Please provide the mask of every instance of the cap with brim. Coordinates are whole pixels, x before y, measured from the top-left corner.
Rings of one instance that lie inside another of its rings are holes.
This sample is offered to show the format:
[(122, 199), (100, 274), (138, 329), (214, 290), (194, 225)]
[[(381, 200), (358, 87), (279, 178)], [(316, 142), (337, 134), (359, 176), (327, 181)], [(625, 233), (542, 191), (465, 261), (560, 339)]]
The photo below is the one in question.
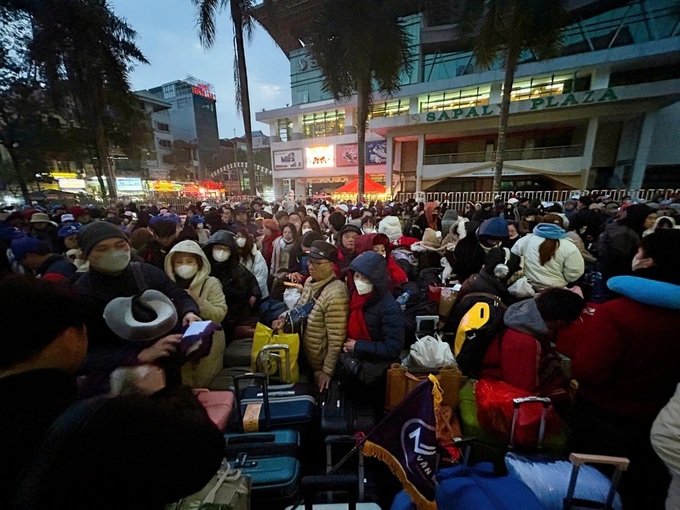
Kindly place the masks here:
[(339, 234), (340, 238), (346, 233), (350, 232), (354, 232), (358, 235), (362, 235), (363, 233), (361, 229), (361, 228), (356, 225), (349, 223), (347, 224), (346, 224), (339, 230)]
[(130, 341), (147, 341), (159, 338), (169, 333), (177, 325), (178, 315), (176, 309), (171, 300), (161, 292), (150, 289), (137, 296), (115, 298), (105, 307), (103, 316), (107, 325), (119, 338)]
[(64, 238), (73, 235), (77, 234), (83, 229), (82, 225), (78, 223), (75, 223), (70, 225), (62, 227), (58, 232), (58, 237)]
[(328, 260), (334, 262), (337, 258), (337, 248), (328, 242), (317, 240), (312, 243), (309, 253), (307, 253), (308, 256), (316, 260)]
[(50, 223), (51, 221), (48, 214), (44, 213), (35, 213), (31, 215), (30, 223)]
[(60, 220), (62, 223), (68, 221), (75, 221), (75, 217), (72, 215), (74, 214), (66, 213), (62, 215), (61, 214)]

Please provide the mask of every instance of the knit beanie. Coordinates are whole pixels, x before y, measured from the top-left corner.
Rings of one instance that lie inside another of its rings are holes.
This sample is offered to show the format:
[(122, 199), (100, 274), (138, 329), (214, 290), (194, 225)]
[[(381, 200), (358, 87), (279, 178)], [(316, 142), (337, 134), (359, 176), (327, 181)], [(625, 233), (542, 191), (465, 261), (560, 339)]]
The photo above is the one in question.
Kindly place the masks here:
[(97, 221), (85, 226), (78, 234), (77, 240), (83, 254), (83, 258), (87, 258), (95, 245), (104, 240), (112, 238), (119, 238), (129, 242), (128, 238), (122, 230), (117, 226), (111, 223), (103, 221)]
[(477, 233), (478, 238), (482, 236), (491, 239), (505, 239), (509, 238), (509, 232), (507, 223), (505, 219), (501, 217), (495, 217), (486, 220), (481, 224)]
[(328, 220), (330, 225), (338, 232), (346, 223), (346, 218), (341, 212), (335, 211), (329, 215)]
[(49, 245), (33, 237), (27, 236), (28, 237), (19, 238), (12, 241), (11, 246), (11, 250), (14, 257), (17, 261), (21, 262), (28, 254), (32, 253), (40, 255), (46, 255), (50, 253)]

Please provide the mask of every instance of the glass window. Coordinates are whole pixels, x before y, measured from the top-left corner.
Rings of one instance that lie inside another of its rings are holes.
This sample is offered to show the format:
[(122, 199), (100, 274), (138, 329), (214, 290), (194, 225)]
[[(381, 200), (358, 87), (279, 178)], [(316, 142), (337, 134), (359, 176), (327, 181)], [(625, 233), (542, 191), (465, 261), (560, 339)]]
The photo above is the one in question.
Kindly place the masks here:
[(177, 107), (178, 109), (182, 109), (188, 107), (189, 100), (187, 99), (189, 98), (182, 98), (177, 101)]
[(171, 84), (169, 85), (165, 85), (163, 86), (163, 90), (164, 98), (167, 99), (174, 98), (176, 94), (175, 93), (175, 84)]
[(158, 132), (159, 131), (166, 132), (170, 132), (170, 128), (169, 124), (165, 123), (158, 122), (156, 123), (157, 127)]
[[(514, 82), (511, 96), (511, 101), (519, 101), (541, 97), (557, 95), (574, 91), (576, 87), (580, 88), (584, 85), (584, 81), (574, 73), (571, 74), (541, 76), (518, 80)], [(589, 87), (589, 79), (587, 83)]]
[(303, 133), (305, 138), (315, 138), (339, 135), (344, 133), (344, 110), (336, 110), (334, 111), (320, 112), (303, 116)]
[(399, 100), (374, 104), (372, 111), (369, 114), (369, 118), (386, 117), (404, 115), (408, 114), (409, 108), (409, 99), (401, 99)]
[(278, 131), (278, 136), (281, 141), (290, 141), (292, 138), (292, 122), (289, 118), (277, 119)]
[(172, 147), (172, 143), (170, 140), (162, 139), (158, 139), (158, 145), (159, 147), (167, 149), (171, 149)]
[(436, 111), (440, 110), (462, 108), (489, 104), (490, 89), (490, 85), (475, 87), (463, 89), (451, 90), (420, 97), (420, 112)]

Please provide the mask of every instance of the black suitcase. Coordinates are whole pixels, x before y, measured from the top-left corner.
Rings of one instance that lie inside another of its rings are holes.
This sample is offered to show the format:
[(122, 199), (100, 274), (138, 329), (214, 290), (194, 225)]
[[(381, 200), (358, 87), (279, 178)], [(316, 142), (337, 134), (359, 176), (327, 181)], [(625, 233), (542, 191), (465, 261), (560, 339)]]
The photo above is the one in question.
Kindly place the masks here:
[(357, 398), (357, 394), (350, 394), (340, 380), (333, 379), (323, 396), (320, 409), (320, 427), (322, 432), (326, 434), (352, 434), (356, 432), (362, 432), (367, 433), (375, 427), (382, 417), (370, 402), (363, 399)]
[(309, 427), (316, 415), (316, 399), (311, 395), (308, 384), (301, 383), (278, 385), (268, 385), (266, 375), (261, 373), (250, 373), (234, 377), (236, 401), (239, 412), (235, 413), (239, 423), (232, 423), (232, 427), (245, 432), (255, 432), (281, 428), (303, 429)]

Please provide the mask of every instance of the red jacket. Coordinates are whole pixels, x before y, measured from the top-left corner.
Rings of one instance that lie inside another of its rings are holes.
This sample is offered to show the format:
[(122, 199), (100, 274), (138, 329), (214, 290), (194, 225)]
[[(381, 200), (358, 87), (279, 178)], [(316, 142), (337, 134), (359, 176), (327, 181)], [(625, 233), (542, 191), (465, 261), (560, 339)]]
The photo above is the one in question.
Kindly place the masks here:
[(266, 262), (268, 270), (271, 266), (271, 262), (273, 251), (273, 244), (276, 239), (282, 235), (278, 230), (276, 233), (264, 236), (262, 242), (261, 252)]
[(651, 423), (660, 410), (670, 399), (680, 378), (680, 311), (643, 304), (627, 298), (621, 298), (603, 304), (598, 307), (572, 362), (573, 375), (579, 383), (579, 393), (584, 399), (602, 409), (618, 415), (629, 417), (645, 423)]
[(502, 340), (499, 335), (493, 340), (486, 353), (480, 378), (489, 378), (501, 380), (517, 388), (533, 394), (535, 393), (539, 383), (539, 370), (541, 362), (542, 348), (540, 342), (532, 335), (507, 328), (502, 335)]

